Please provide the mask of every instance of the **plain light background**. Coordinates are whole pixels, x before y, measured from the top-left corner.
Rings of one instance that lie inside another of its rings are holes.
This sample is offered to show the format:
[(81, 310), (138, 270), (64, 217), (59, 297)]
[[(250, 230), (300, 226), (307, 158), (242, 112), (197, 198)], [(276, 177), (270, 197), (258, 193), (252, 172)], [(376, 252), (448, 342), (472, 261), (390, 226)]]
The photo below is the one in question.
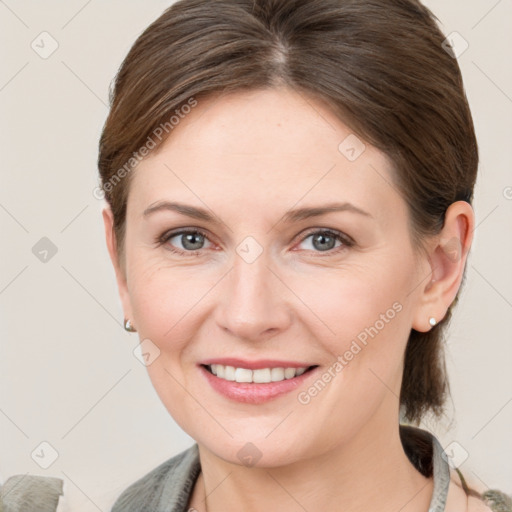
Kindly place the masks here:
[[(170, 5), (170, 1), (38, 1), (0, 1), (1, 66), (0, 73), (1, 164), (0, 219), (2, 238), (0, 266), (0, 482), (17, 473), (62, 477), (66, 496), (58, 510), (107, 511), (124, 488), (165, 460), (190, 446), (194, 441), (175, 424), (156, 395), (144, 367), (133, 354), (139, 338), (122, 330), (122, 312), (113, 273), (105, 245), (101, 215), (103, 204), (92, 195), (97, 183), (97, 148), (100, 131), (107, 115), (109, 85), (127, 52), (141, 31)], [(446, 421), (427, 425), (462, 463), (460, 469), (471, 482), (512, 493), (512, 71), (512, 0), (430, 0), (425, 2), (439, 18), (444, 34), (458, 33), (453, 40), (461, 50), (465, 39), (470, 46), (458, 57), (477, 131), (481, 160), (474, 204), (477, 225), (465, 283), (451, 326), (446, 351), (453, 398)], [(39, 54), (50, 51), (53, 39), (59, 47), (45, 59)], [(53, 450), (59, 455), (52, 464)]]

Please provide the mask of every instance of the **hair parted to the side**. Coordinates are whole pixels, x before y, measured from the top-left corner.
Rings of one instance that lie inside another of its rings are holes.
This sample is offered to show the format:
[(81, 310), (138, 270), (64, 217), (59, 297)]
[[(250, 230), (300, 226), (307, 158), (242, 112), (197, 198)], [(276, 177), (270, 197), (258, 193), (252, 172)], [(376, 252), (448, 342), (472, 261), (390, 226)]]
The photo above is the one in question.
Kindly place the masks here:
[[(412, 245), (420, 252), (428, 236), (437, 234), (443, 226), (446, 209), (455, 201), (464, 200), (471, 204), (478, 165), (478, 152), (473, 123), (457, 61), (442, 46), (445, 37), (438, 27), (434, 15), (417, 0), (180, 0), (172, 5), (139, 36), (119, 69), (110, 97), (111, 108), (100, 139), (98, 165), (105, 197), (113, 211), (116, 240), (122, 258), (127, 200), (133, 167), (138, 162), (132, 157), (152, 139), (155, 152), (173, 130), (158, 131), (173, 116), (187, 111), (184, 107), (214, 94), (226, 94), (237, 91), (285, 86), (323, 102), (359, 137), (385, 153), (393, 163), (395, 185), (408, 205)], [(411, 330), (406, 350), (400, 401), (404, 417), (412, 423), (418, 423), (426, 412), (441, 415), (448, 388), (443, 351), (443, 336), (451, 316), (451, 306), (445, 317), (427, 333)]]

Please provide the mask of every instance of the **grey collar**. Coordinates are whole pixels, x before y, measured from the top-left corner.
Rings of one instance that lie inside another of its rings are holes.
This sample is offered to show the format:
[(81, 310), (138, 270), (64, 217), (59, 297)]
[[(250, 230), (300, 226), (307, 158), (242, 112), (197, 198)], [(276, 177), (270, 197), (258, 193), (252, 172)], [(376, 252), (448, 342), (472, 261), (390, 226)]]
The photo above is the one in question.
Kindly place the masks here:
[[(187, 506), (193, 492), (194, 486), (201, 471), (198, 446), (195, 442), (191, 447), (166, 461), (136, 482), (123, 492), (114, 505), (110, 512), (143, 512), (149, 510), (153, 512), (187, 512)], [(433, 434), (421, 430), (425, 441), (429, 439), (432, 447), (432, 459), (413, 462), (414, 466), (419, 470), (424, 468), (418, 467), (425, 463), (431, 470), (431, 474), (433, 478), (433, 493), (428, 512), (444, 512), (450, 483), (450, 473), (449, 466), (443, 454), (443, 448)], [(414, 451), (414, 445), (408, 447)], [(414, 452), (420, 453), (421, 449)], [(409, 429), (414, 427), (404, 427)]]
[(444, 512), (445, 509), (450, 481), (450, 469), (448, 463), (443, 455), (444, 451), (436, 437), (432, 435), (433, 453), (433, 494), (431, 502), (429, 506), (428, 512)]

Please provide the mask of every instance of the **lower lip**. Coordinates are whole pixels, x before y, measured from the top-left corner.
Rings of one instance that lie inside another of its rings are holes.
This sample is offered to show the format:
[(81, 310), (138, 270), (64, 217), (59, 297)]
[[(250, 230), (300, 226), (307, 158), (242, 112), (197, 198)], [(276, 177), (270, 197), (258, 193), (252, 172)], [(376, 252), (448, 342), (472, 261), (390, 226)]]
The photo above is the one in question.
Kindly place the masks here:
[(232, 400), (244, 403), (256, 404), (260, 404), (276, 398), (281, 395), (293, 391), (318, 370), (320, 367), (315, 367), (299, 376), (277, 382), (263, 383), (240, 383), (233, 381), (229, 381), (218, 377), (211, 373), (204, 367), (200, 365), (200, 370), (206, 378), (215, 391)]

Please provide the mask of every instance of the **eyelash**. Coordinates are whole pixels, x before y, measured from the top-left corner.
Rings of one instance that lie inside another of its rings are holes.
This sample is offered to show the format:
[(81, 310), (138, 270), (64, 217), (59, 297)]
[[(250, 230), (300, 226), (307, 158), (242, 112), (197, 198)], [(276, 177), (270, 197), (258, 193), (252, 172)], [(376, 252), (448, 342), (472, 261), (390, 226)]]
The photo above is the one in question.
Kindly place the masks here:
[[(336, 248), (325, 251), (313, 251), (323, 257), (324, 255), (331, 256), (349, 248), (354, 246), (355, 242), (348, 236), (341, 232), (330, 229), (325, 229), (315, 228), (311, 231), (308, 231), (302, 238), (299, 243), (303, 242), (312, 235), (319, 234), (326, 234), (335, 238), (335, 240), (342, 242), (342, 245)], [(157, 246), (161, 246), (165, 244), (171, 239), (179, 235), (192, 234), (199, 234), (209, 240), (208, 236), (205, 232), (198, 228), (192, 229), (183, 229), (172, 232), (166, 232), (156, 239)], [(178, 249), (168, 244), (167, 250), (177, 254), (189, 256), (199, 256), (204, 249), (200, 249), (195, 251), (185, 251)]]

